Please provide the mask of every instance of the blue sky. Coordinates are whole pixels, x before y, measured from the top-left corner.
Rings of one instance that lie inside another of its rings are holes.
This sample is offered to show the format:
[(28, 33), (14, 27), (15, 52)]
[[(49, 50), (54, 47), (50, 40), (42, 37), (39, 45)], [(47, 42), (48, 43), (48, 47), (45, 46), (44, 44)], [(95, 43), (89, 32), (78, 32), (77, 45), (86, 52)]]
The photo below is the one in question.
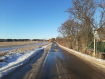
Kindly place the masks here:
[(40, 39), (49, 39), (53, 37), (56, 37), (60, 34), (57, 32), (57, 28), (65, 21), (69, 18), (69, 13), (65, 12), (65, 10), (71, 6), (71, 0), (0, 0), (0, 39), (6, 39), (10, 38), (15, 39), (26, 39), (24, 38), (33, 39), (35, 38)]

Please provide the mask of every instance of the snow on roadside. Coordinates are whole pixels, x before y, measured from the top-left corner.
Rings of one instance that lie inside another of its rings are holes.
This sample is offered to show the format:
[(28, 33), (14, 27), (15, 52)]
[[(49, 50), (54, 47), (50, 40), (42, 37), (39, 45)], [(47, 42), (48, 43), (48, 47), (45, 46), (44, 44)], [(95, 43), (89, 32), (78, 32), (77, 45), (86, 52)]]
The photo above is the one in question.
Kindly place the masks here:
[(43, 48), (45, 48), (50, 45), (52, 44), (50, 42), (50, 44), (43, 46), (42, 46), (38, 48), (33, 49), (35, 50), (28, 51), (24, 54), (18, 52), (6, 55), (0, 59), (3, 59), (3, 62), (0, 62), (0, 78), (1, 78), (6, 75), (13, 71), (18, 67), (28, 62), (29, 60), (30, 59), (36, 55), (41, 51), (45, 49)]
[(68, 51), (72, 54), (82, 59), (83, 60), (88, 62), (92, 65), (99, 68), (99, 69), (105, 73), (105, 60), (94, 57), (91, 56), (80, 52), (76, 51), (72, 49), (66, 48), (68, 47), (61, 46), (61, 45), (57, 43), (58, 45), (59, 46), (64, 49)]

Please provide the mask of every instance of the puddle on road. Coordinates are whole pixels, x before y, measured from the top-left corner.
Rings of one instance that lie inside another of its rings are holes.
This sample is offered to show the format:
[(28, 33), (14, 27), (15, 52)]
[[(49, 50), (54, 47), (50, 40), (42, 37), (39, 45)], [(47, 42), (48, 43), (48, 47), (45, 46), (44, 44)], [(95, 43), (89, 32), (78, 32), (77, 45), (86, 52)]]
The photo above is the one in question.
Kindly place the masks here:
[(55, 49), (50, 49), (49, 53), (50, 52), (59, 52), (59, 50)]

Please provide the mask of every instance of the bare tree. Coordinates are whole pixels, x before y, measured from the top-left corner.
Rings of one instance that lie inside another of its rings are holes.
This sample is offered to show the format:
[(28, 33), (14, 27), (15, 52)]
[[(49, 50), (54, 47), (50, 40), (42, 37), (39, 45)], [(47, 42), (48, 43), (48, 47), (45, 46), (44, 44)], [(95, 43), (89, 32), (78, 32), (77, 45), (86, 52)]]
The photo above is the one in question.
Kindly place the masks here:
[[(85, 40), (86, 46), (87, 47), (89, 47), (89, 42), (91, 42), (93, 38), (92, 35), (93, 37), (92, 32), (92, 30), (100, 30), (98, 31), (102, 32), (102, 27), (103, 27), (105, 23), (104, 24), (104, 19), (103, 18), (105, 14), (105, 12), (104, 8), (105, 8), (103, 4), (101, 2), (99, 3), (95, 1), (97, 0), (72, 0), (73, 4), (74, 5), (70, 8), (68, 8), (68, 11), (74, 18), (75, 16), (78, 21), (79, 19), (78, 24), (81, 24), (81, 31), (82, 33), (85, 29), (85, 33), (82, 35), (80, 36), (84, 36), (84, 39), (82, 40), (86, 39), (88, 40)], [(99, 11), (97, 9), (99, 8), (97, 7), (101, 8), (101, 15), (99, 16), (102, 16), (98, 18), (100, 18), (99, 24), (96, 23), (98, 23), (96, 19), (95, 20), (96, 11)]]
[(66, 40), (67, 44), (69, 44), (72, 49), (72, 42), (74, 41), (76, 34), (76, 29), (74, 20), (68, 19), (70, 20), (68, 20), (62, 24), (62, 26), (58, 28), (58, 32), (61, 33)]
[[(100, 34), (102, 34), (103, 36), (105, 36), (105, 29), (104, 28), (105, 28), (105, 0), (100, 0), (99, 4), (98, 3), (99, 11), (100, 11), (100, 21), (99, 21), (99, 28), (98, 31)], [(105, 37), (104, 37), (105, 38)]]

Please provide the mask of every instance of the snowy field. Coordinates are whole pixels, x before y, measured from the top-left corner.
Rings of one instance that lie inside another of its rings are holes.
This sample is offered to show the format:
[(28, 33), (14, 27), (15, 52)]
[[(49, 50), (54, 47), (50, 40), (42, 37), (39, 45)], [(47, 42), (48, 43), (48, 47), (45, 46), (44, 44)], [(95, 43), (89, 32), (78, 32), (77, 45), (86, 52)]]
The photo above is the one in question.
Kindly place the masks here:
[[(38, 45), (47, 44), (48, 42), (8, 42), (8, 43), (5, 42), (3, 42), (3, 44), (0, 42), (0, 44), (2, 44), (2, 46), (0, 46), (0, 53), (12, 50), (14, 49), (24, 48), (24, 47), (38, 46)], [(8, 44), (9, 43), (9, 44)], [(7, 44), (7, 45), (6, 45)]]
[(105, 60), (94, 57), (91, 56), (80, 52), (76, 51), (72, 49), (66, 48), (68, 47), (61, 46), (61, 45), (57, 43), (61, 48), (65, 50), (78, 57), (85, 61), (85, 62), (90, 64), (94, 66), (95, 67), (96, 67), (100, 70), (105, 73)]
[(23, 51), (17, 52), (14, 52), (16, 53), (10, 52), (6, 55), (2, 57), (0, 57), (0, 78), (1, 78), (6, 75), (13, 71), (18, 67), (26, 63), (33, 57), (39, 53), (39, 52), (43, 50), (48, 46), (52, 44), (50, 42), (50, 44), (43, 46), (41, 46), (32, 50), (30, 50), (24, 52), (26, 53), (21, 53), (25, 51)]

